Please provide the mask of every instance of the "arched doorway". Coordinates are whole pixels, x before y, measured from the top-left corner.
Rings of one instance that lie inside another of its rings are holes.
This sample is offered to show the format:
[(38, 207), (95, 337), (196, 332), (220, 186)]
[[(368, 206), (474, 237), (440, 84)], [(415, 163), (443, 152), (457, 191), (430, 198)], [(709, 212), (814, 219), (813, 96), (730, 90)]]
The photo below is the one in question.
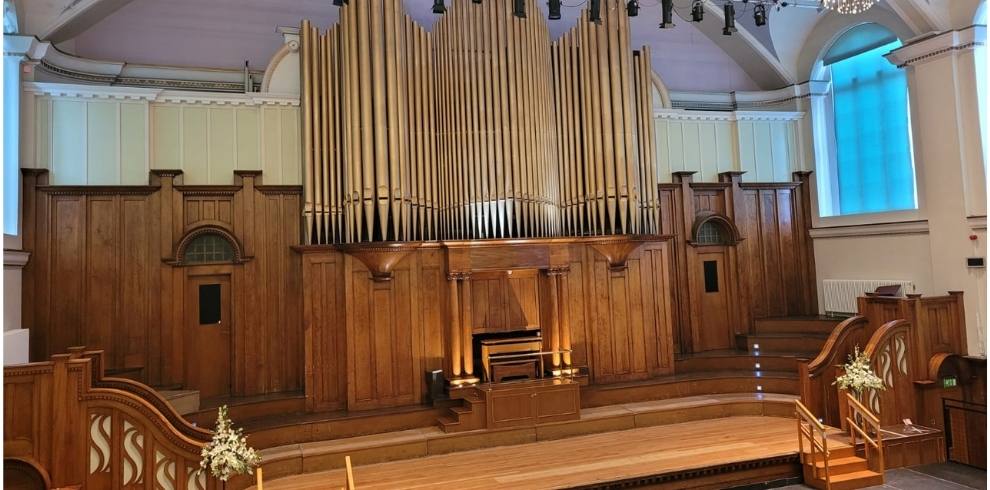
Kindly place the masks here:
[(708, 212), (699, 214), (696, 218), (689, 243), (694, 249), (694, 259), (692, 267), (690, 283), (693, 309), (692, 314), (692, 343), (694, 352), (730, 349), (734, 348), (736, 329), (731, 315), (735, 282), (734, 262), (732, 256), (734, 245), (739, 241), (737, 229), (728, 218), (720, 214)]

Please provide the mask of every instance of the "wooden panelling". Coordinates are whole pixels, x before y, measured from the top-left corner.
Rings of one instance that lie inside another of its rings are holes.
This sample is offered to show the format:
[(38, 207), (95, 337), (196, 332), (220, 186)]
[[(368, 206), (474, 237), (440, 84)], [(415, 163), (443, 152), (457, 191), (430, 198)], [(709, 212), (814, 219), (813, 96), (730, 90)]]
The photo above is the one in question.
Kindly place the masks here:
[(202, 266), (178, 267), (162, 262), (176, 253), (174, 248), (187, 231), (206, 223), (228, 230), (242, 243), (249, 256), (245, 262), (231, 266), (233, 329), (231, 394), (244, 395), (300, 390), (302, 386), (301, 278), (299, 260), (290, 247), (299, 243), (299, 189), (256, 186), (256, 172), (237, 177), (238, 185), (222, 188), (173, 185), (175, 171), (153, 176), (152, 186), (84, 187), (47, 186), (45, 173), (28, 172), (25, 177), (25, 247), (32, 251), (32, 259), (25, 269), (24, 311), (32, 330), (31, 357), (38, 360), (77, 344), (107, 350), (107, 369), (159, 386), (180, 386), (187, 382), (183, 373), (183, 327), (186, 320), (185, 282)]
[(509, 273), (502, 271), (491, 271), (472, 274), (470, 281), (473, 321), (470, 328), (476, 333), (486, 333), (539, 328), (540, 324), (539, 316), (540, 302), (538, 270), (516, 270)]

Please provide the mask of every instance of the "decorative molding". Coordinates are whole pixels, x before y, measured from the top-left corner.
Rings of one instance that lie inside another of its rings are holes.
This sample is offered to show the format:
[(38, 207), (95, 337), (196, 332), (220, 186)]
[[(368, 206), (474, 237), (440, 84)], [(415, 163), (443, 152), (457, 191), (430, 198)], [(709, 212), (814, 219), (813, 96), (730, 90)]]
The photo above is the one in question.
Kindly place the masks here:
[(809, 236), (814, 239), (846, 237), (877, 236), (886, 235), (892, 236), (903, 235), (929, 234), (929, 228), (927, 220), (914, 221), (843, 226), (816, 228), (809, 230)]
[(234, 234), (225, 228), (211, 224), (195, 227), (184, 235), (175, 246), (172, 257), (164, 258), (163, 262), (169, 265), (176, 266), (184, 266), (211, 265), (208, 263), (200, 263), (190, 264), (186, 263), (185, 258), (186, 249), (191, 242), (202, 235), (209, 234), (215, 234), (220, 236), (229, 243), (234, 253), (234, 258), (228, 263), (237, 264), (242, 264), (253, 259), (253, 256), (246, 256), (244, 252), (244, 247)]
[(24, 82), (22, 86), (24, 91), (38, 95), (56, 97), (68, 97), (93, 99), (142, 101), (152, 103), (162, 103), (231, 106), (299, 106), (299, 97), (295, 95), (250, 93), (242, 94), (165, 90), (157, 88), (125, 87), (43, 82)]
[(793, 111), (742, 111), (722, 112), (702, 111), (686, 109), (660, 109), (654, 111), (654, 118), (666, 120), (718, 121), (792, 121), (802, 119), (806, 113)]
[(4, 249), (4, 268), (23, 268), (28, 262), (30, 258), (30, 252), (20, 250)]
[(359, 260), (369, 269), (374, 282), (386, 282), (392, 280), (392, 269), (403, 259), (421, 246), (421, 242), (363, 242), (365, 243), (343, 244), (336, 245), (337, 249), (344, 253), (352, 256)]
[(40, 185), (34, 188), (40, 192), (55, 196), (78, 195), (149, 195), (158, 191), (160, 186), (145, 185), (125, 186), (107, 186), (103, 185), (85, 186), (86, 185), (74, 186)]
[(734, 111), (744, 108), (758, 108), (783, 104), (797, 100), (826, 95), (829, 89), (830, 81), (811, 80), (806, 82), (768, 91), (714, 93), (710, 92), (670, 92), (671, 106), (676, 109), (711, 111)]
[[(703, 211), (696, 214), (694, 222), (691, 229), (691, 234), (687, 243), (692, 246), (733, 246), (744, 240), (733, 221), (723, 214), (711, 211)], [(723, 243), (701, 243), (697, 241), (698, 232), (703, 224), (710, 221), (719, 222), (730, 236), (728, 241)]]
[(650, 235), (621, 235), (617, 236), (607, 236), (596, 239), (592, 239), (589, 244), (592, 248), (606, 258), (611, 272), (621, 272), (626, 270), (629, 257), (645, 243), (649, 241), (656, 241), (658, 237)]
[(963, 29), (945, 32), (926, 37), (919, 38), (885, 55), (888, 60), (900, 68), (920, 64), (956, 51), (966, 50), (985, 45), (986, 39), (986, 26), (978, 25), (973, 25)]

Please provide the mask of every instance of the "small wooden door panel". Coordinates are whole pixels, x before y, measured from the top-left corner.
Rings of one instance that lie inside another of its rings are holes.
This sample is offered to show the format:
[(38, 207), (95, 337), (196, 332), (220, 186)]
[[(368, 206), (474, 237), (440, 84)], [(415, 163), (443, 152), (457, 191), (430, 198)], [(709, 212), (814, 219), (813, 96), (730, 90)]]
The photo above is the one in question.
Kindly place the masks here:
[(699, 253), (697, 256), (698, 276), (697, 286), (694, 292), (700, 306), (698, 325), (696, 351), (730, 349), (733, 345), (732, 327), (729, 312), (729, 286), (726, 254), (721, 251), (717, 252)]
[(199, 390), (201, 400), (229, 396), (231, 392), (231, 338), (232, 326), (231, 303), (231, 284), (229, 275), (190, 275), (186, 278), (185, 299), (184, 370), (186, 388)]

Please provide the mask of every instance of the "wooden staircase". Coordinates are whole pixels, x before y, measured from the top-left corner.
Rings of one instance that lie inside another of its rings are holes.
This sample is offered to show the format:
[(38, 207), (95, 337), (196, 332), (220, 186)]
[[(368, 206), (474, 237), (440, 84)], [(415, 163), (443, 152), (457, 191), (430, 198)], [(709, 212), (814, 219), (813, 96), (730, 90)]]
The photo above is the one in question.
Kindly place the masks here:
[[(850, 428), (850, 443), (839, 440), (834, 433), (830, 434), (825, 426), (799, 401), (795, 401), (799, 435), (799, 443), (804, 481), (806, 485), (822, 490), (850, 490), (882, 485), (884, 481), (883, 445), (879, 429), (879, 420), (856, 400), (847, 394), (851, 416), (846, 420)], [(857, 435), (864, 439), (862, 458), (857, 449)], [(874, 435), (869, 435), (871, 428)]]
[(487, 424), (487, 417), (485, 395), (473, 387), (451, 388), (449, 398), (461, 400), (461, 404), (449, 408), (447, 413), (438, 418), (441, 429), (446, 433), (461, 432), (485, 428)]
[(818, 354), (834, 327), (841, 322), (842, 318), (817, 316), (807, 317), (786, 317), (757, 319), (755, 323), (753, 332), (745, 335), (745, 341), (746, 347), (750, 353), (776, 353), (780, 352), (797, 353), (800, 357), (813, 358)]

